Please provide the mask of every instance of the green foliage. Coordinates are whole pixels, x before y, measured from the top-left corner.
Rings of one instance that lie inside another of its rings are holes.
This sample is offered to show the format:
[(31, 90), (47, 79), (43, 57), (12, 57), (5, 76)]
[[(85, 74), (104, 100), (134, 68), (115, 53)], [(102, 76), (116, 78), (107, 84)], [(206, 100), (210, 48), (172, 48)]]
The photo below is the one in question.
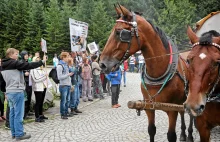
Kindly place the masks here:
[[(101, 48), (103, 48), (114, 24), (117, 16), (113, 6), (119, 2), (118, 0), (40, 0), (0, 0), (0, 57), (3, 56), (2, 54), (7, 48), (12, 47), (22, 50), (26, 50), (32, 53), (41, 50), (40, 45), (40, 39), (43, 38), (47, 40), (48, 54), (52, 59), (54, 53), (58, 54), (63, 50), (70, 51), (69, 20), (71, 18), (88, 23), (89, 25), (88, 40), (87, 38), (88, 43), (94, 41), (99, 44)], [(146, 19), (151, 20), (158, 26), (165, 31), (168, 36), (174, 36), (179, 40), (176, 42), (180, 43), (188, 41), (186, 34), (186, 24), (195, 25), (196, 22), (211, 12), (216, 11), (220, 9), (220, 2), (215, 0), (204, 1), (190, 0), (184, 0), (180, 1), (172, 0), (120, 0), (120, 4), (133, 11), (141, 12)]]
[(98, 45), (99, 43), (100, 48), (104, 47), (105, 43), (106, 43), (107, 39), (110, 34), (111, 29), (113, 25), (113, 21), (112, 18), (108, 17), (106, 11), (105, 13), (105, 8), (103, 2), (100, 0), (96, 2), (94, 6), (94, 10), (92, 14), (91, 13), (91, 17), (89, 31), (88, 41), (93, 42), (91, 41), (95, 41)]

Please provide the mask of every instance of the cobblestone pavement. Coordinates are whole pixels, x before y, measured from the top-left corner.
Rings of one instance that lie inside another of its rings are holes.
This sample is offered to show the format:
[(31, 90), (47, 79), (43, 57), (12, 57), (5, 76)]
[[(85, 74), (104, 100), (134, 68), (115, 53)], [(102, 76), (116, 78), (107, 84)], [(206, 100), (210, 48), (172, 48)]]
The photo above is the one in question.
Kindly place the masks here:
[[(101, 101), (97, 100), (92, 103), (81, 103), (80, 107), (83, 112), (82, 114), (73, 117), (66, 120), (61, 120), (59, 114), (58, 108), (54, 108), (56, 115), (49, 120), (44, 123), (36, 123), (34, 122), (25, 124), (24, 126), (26, 132), (31, 133), (32, 137), (28, 140), (25, 140), (25, 142), (140, 142), (149, 141), (149, 138), (147, 128), (147, 116), (142, 112), (141, 116), (137, 116), (135, 110), (131, 110), (127, 108), (127, 102), (131, 100), (138, 100), (143, 98), (140, 91), (140, 75), (135, 73), (127, 73), (128, 80), (127, 87), (121, 87), (122, 91), (120, 95), (119, 101), (122, 107), (117, 109), (112, 109), (110, 103), (110, 97), (106, 97), (106, 99)], [(156, 122), (157, 132), (155, 137), (155, 141), (160, 142), (167, 142), (167, 137), (168, 121), (167, 116), (164, 112), (160, 111), (156, 111)], [(8, 142), (12, 141), (10, 131), (0, 128), (0, 142)], [(220, 141), (220, 127), (213, 129), (212, 136), (212, 142)], [(177, 134), (179, 138), (180, 132), (180, 120), (178, 116), (177, 129)], [(194, 138), (199, 142), (199, 135), (194, 128)], [(189, 118), (186, 113), (187, 126)]]

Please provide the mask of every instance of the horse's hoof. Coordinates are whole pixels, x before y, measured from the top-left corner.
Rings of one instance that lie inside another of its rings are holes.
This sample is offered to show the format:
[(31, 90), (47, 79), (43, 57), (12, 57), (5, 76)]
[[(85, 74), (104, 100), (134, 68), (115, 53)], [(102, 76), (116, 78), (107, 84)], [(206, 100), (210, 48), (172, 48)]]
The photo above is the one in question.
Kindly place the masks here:
[(187, 141), (185, 142), (194, 142), (194, 141), (193, 137), (187, 137)]
[(186, 141), (186, 134), (181, 134), (180, 136), (180, 140), (181, 142)]

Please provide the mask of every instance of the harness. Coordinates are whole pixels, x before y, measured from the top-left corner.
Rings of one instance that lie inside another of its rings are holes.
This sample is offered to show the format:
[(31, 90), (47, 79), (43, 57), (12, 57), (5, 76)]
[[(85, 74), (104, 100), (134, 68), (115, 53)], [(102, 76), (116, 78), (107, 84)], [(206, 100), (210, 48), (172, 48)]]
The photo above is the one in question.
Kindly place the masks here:
[[(170, 56), (170, 61), (167, 68), (166, 72), (161, 76), (157, 78), (150, 77), (145, 69), (145, 65), (144, 65), (142, 70), (145, 70), (142, 72), (141, 79), (142, 84), (147, 92), (150, 99), (151, 102), (155, 96), (156, 97), (160, 93), (167, 83), (168, 81), (172, 79), (175, 74), (177, 70), (178, 63), (178, 59), (179, 55), (175, 54), (172, 54), (177, 52), (177, 49), (175, 45), (172, 41), (173, 40), (169, 40)], [(139, 49), (141, 50), (140, 42), (137, 25), (136, 18), (136, 16), (134, 12), (132, 12), (133, 20), (134, 21), (130, 22), (123, 20), (116, 20), (116, 22), (126, 23), (127, 24), (132, 26), (131, 30), (123, 29), (121, 30), (119, 35), (120, 39), (121, 42), (128, 43), (128, 47), (127, 47), (126, 51), (121, 60), (116, 66), (116, 68), (120, 66), (124, 61), (124, 60), (128, 58), (130, 49), (131, 47), (131, 42), (133, 37), (136, 36), (138, 44)], [(155, 95), (151, 96), (147, 88), (146, 84), (151, 85), (162, 85), (158, 92)], [(184, 74), (183, 77), (182, 76), (184, 82), (185, 88), (186, 90), (187, 82), (185, 76), (184, 70), (182, 66), (181, 64), (181, 67)]]
[[(215, 82), (215, 83), (209, 93), (208, 91), (206, 94), (207, 98), (207, 102), (220, 102), (220, 94), (215, 94), (214, 92), (216, 88), (216, 87), (218, 84), (220, 80), (220, 66), (218, 63), (218, 76)], [(198, 45), (211, 45), (215, 47), (219, 50), (220, 50), (220, 45), (216, 43), (211, 43), (207, 42), (203, 43), (198, 42), (194, 44), (193, 44), (192, 48), (193, 48)]]
[(131, 46), (131, 42), (133, 37), (136, 36), (138, 44), (139, 49), (141, 50), (140, 41), (138, 31), (136, 19), (136, 16), (134, 12), (132, 12), (133, 20), (133, 22), (129, 22), (124, 20), (116, 20), (116, 22), (126, 23), (127, 24), (132, 26), (131, 30), (122, 29), (120, 32), (119, 37), (121, 42), (128, 43), (128, 46), (125, 53), (122, 58), (120, 62), (118, 63), (117, 63), (116, 67), (117, 69), (120, 65), (121, 64), (129, 57), (129, 53)]

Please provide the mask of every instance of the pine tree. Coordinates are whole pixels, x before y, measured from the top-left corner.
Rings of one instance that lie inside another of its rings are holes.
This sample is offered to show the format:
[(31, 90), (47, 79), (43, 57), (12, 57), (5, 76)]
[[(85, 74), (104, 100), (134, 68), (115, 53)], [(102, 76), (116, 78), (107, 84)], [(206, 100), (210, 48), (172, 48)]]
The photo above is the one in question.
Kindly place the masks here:
[(51, 0), (50, 5), (50, 6), (46, 12), (45, 16), (46, 18), (46, 22), (47, 24), (45, 38), (47, 42), (48, 52), (51, 53), (49, 54), (54, 53), (58, 51), (61, 51), (63, 47), (62, 48), (62, 43), (64, 39), (64, 33), (62, 33), (62, 24), (61, 20), (62, 14), (61, 16), (60, 8), (56, 0)]
[(11, 8), (12, 12), (11, 21), (8, 21), (7, 24), (7, 30), (6, 35), (7, 45), (5, 46), (9, 47), (13, 47), (18, 49), (21, 50), (24, 48), (24, 42), (25, 34), (27, 31), (26, 26), (27, 28), (28, 11), (27, 2), (22, 0), (17, 0), (12, 3), (12, 7)]
[(40, 51), (40, 42), (42, 37), (45, 30), (45, 21), (44, 16), (43, 5), (38, 1), (34, 2), (30, 2), (30, 6), (31, 6), (29, 13), (30, 13), (29, 16), (27, 27), (28, 30), (26, 34), (25, 42), (26, 50), (33, 53), (33, 52)]
[(88, 41), (93, 42), (91, 41), (95, 41), (101, 48), (103, 48), (111, 31), (112, 25), (113, 27), (113, 22), (112, 18), (108, 16), (105, 10), (105, 8), (103, 2), (101, 0), (97, 0), (99, 1), (95, 2), (93, 14), (92, 12), (91, 17), (90, 23)]

